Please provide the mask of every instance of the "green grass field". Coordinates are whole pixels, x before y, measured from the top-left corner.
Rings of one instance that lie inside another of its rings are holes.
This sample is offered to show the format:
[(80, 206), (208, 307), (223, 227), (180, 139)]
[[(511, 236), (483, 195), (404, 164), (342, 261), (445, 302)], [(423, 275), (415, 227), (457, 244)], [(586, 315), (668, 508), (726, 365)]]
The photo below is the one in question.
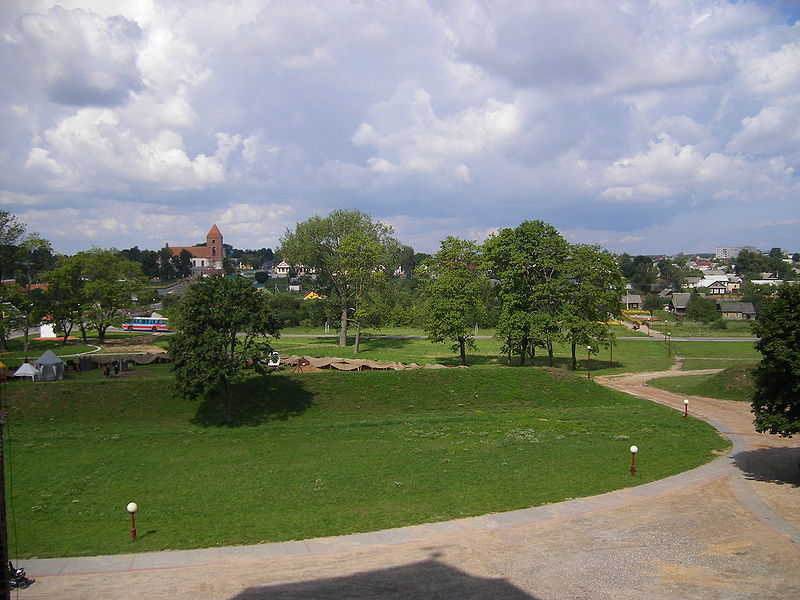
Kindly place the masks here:
[(649, 385), (679, 394), (748, 402), (752, 400), (754, 386), (749, 373), (756, 363), (749, 362), (726, 368), (718, 373), (706, 375), (692, 375), (654, 379), (647, 384)]
[(33, 361), (48, 349), (60, 356), (77, 354), (91, 351), (95, 347), (85, 345), (78, 341), (69, 341), (66, 345), (56, 342), (45, 340), (37, 340), (31, 335), (27, 352), (23, 349), (24, 347), (22, 338), (14, 338), (8, 341), (9, 351), (0, 352), (0, 361), (10, 366), (15, 365), (17, 366), (27, 359)]
[[(565, 371), (527, 368), (481, 368), (390, 372), (277, 374), (251, 380), (237, 389), (236, 426), (221, 426), (220, 407), (212, 403), (194, 404), (172, 397), (165, 366), (141, 366), (117, 380), (78, 375), (57, 383), (12, 382), (4, 385), (4, 402), (8, 411), (6, 455), (12, 557), (43, 557), (131, 552), (276, 541), (365, 531), (533, 506), (602, 492), (659, 479), (706, 462), (728, 445), (710, 426), (666, 408), (603, 388)], [(129, 539), (126, 503), (136, 500), (139, 540)], [(639, 445), (636, 476), (628, 474), (630, 444)]]

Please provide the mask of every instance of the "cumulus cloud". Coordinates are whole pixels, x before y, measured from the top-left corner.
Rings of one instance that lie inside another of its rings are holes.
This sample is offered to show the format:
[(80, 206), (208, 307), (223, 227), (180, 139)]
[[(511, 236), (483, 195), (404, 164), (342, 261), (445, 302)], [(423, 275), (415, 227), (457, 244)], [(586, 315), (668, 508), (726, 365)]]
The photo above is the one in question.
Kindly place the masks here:
[(431, 101), (431, 95), (411, 82), (403, 82), (390, 100), (374, 104), (369, 111), (371, 122), (362, 122), (351, 137), (354, 144), (373, 148), (380, 154), (369, 158), (367, 162), (372, 170), (378, 173), (392, 173), (399, 170), (429, 173), (444, 172), (457, 180), (469, 182), (469, 167), (464, 163), (486, 151), (491, 151), (518, 132), (519, 118), (515, 105), (490, 98), (481, 106), (471, 107), (441, 118), (435, 114)]
[(82, 106), (113, 106), (126, 102), (129, 93), (142, 88), (141, 74), (136, 63), (138, 46), (142, 39), (142, 31), (138, 24), (121, 16), (103, 18), (83, 10), (67, 10), (55, 5), (45, 14), (24, 14), (20, 20), (21, 41), (33, 56), (32, 66), (43, 81), (46, 92), (52, 101), (63, 104)]
[[(771, 223), (798, 220), (800, 137), (800, 25), (780, 11), (791, 4), (766, 5), (756, 0), (521, 2), (466, 0), (391, 2), (224, 0), (162, 2), (157, 0), (32, 0), (0, 8), (0, 202), (64, 250), (77, 250), (91, 242), (126, 246), (199, 241), (214, 221), (236, 246), (274, 246), (281, 232), (296, 221), (337, 208), (357, 208), (394, 223), (403, 241), (430, 252), (446, 234), (481, 240), (490, 231), (540, 217), (582, 240), (629, 251), (660, 252), (714, 244), (703, 219), (717, 219), (725, 207), (726, 244), (755, 245), (770, 232), (790, 238), (767, 246), (800, 244), (791, 226), (755, 228), (757, 210), (769, 210)], [(136, 221), (137, 205), (148, 219)], [(43, 214), (55, 209), (58, 223)]]

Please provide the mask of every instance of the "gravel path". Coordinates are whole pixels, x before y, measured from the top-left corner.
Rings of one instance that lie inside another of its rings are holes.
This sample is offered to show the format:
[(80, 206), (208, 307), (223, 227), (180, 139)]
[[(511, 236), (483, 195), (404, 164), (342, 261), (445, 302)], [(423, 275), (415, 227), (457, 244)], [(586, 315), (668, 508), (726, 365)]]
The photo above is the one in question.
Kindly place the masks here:
[[(318, 598), (559, 600), (564, 599), (800, 599), (800, 443), (753, 432), (747, 404), (691, 397), (690, 414), (710, 421), (735, 442), (731, 454), (693, 471), (658, 482), (595, 497), (514, 512), (350, 536), (246, 547), (87, 558), (22, 561), (29, 574), (38, 578), (34, 586), (19, 593), (23, 598), (185, 600), (199, 598), (246, 600)], [(598, 379), (602, 384), (683, 410), (683, 397), (644, 385), (653, 376), (676, 376), (676, 372)]]

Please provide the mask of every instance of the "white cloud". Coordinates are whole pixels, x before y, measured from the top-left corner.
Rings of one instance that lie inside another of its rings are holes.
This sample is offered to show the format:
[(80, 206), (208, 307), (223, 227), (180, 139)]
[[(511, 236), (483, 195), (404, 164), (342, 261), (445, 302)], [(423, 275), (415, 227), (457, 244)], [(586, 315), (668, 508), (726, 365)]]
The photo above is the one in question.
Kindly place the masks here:
[(21, 43), (32, 53), (34, 69), (43, 80), (48, 97), (55, 102), (70, 105), (110, 106), (125, 103), (130, 92), (140, 89), (142, 82), (136, 63), (137, 47), (142, 37), (142, 30), (135, 22), (120, 16), (104, 18), (80, 9), (70, 11), (54, 5), (46, 14), (25, 13), (20, 20)]
[[(0, 4), (0, 203), (67, 250), (81, 249), (88, 241), (126, 246), (200, 241), (213, 221), (223, 226), (227, 243), (267, 247), (292, 222), (336, 208), (358, 208), (397, 222), (403, 241), (434, 251), (444, 235), (471, 236), (538, 217), (585, 238), (633, 251), (662, 252), (662, 245), (710, 243), (705, 209), (725, 205), (726, 227), (752, 244), (764, 234), (735, 222), (755, 223), (756, 209), (769, 210), (773, 222), (798, 220), (799, 169), (800, 25), (787, 26), (780, 9), (752, 0), (661, 0), (649, 2), (488, 2), (469, 0), (391, 2), (226, 0), (140, 0), (30, 0)], [(767, 230), (800, 243), (799, 233), (786, 226)], [(69, 206), (76, 213), (58, 212), (59, 224), (40, 213)], [(143, 229), (135, 223), (136, 207), (152, 218)]]
[(434, 113), (431, 94), (409, 81), (399, 86), (391, 100), (374, 104), (369, 111), (370, 122), (364, 122), (359, 125), (352, 137), (353, 144), (375, 148), (381, 156), (372, 156), (367, 162), (374, 171), (381, 173), (393, 173), (399, 170), (421, 172), (430, 174), (442, 172), (461, 181), (469, 182), (469, 168), (463, 163), (485, 151), (495, 150), (519, 131), (519, 115), (515, 105), (490, 98), (481, 106), (467, 108), (448, 116), (440, 118)]
[(796, 152), (800, 141), (800, 121), (797, 111), (800, 107), (800, 102), (790, 107), (778, 106), (766, 106), (757, 115), (744, 118), (741, 123), (742, 127), (733, 137), (729, 145), (730, 150), (747, 153), (772, 155), (787, 152)]

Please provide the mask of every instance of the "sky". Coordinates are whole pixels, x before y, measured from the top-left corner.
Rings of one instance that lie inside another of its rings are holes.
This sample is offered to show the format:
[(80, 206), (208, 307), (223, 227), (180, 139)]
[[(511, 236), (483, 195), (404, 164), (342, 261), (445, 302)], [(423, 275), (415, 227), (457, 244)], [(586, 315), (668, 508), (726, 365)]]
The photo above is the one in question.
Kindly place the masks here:
[(434, 252), (448, 234), (481, 242), (498, 229), (537, 219), (551, 223), (569, 242), (597, 244), (617, 253), (658, 254), (712, 251), (722, 245), (800, 251), (800, 1), (699, 0), (273, 0), (5, 0), (0, 3), (0, 206), (51, 242), (56, 251), (70, 254), (93, 246), (149, 249), (202, 242), (213, 222), (235, 248), (278, 247), (281, 235), (300, 221), (338, 209), (358, 209), (395, 228), (396, 238), (422, 252)]

